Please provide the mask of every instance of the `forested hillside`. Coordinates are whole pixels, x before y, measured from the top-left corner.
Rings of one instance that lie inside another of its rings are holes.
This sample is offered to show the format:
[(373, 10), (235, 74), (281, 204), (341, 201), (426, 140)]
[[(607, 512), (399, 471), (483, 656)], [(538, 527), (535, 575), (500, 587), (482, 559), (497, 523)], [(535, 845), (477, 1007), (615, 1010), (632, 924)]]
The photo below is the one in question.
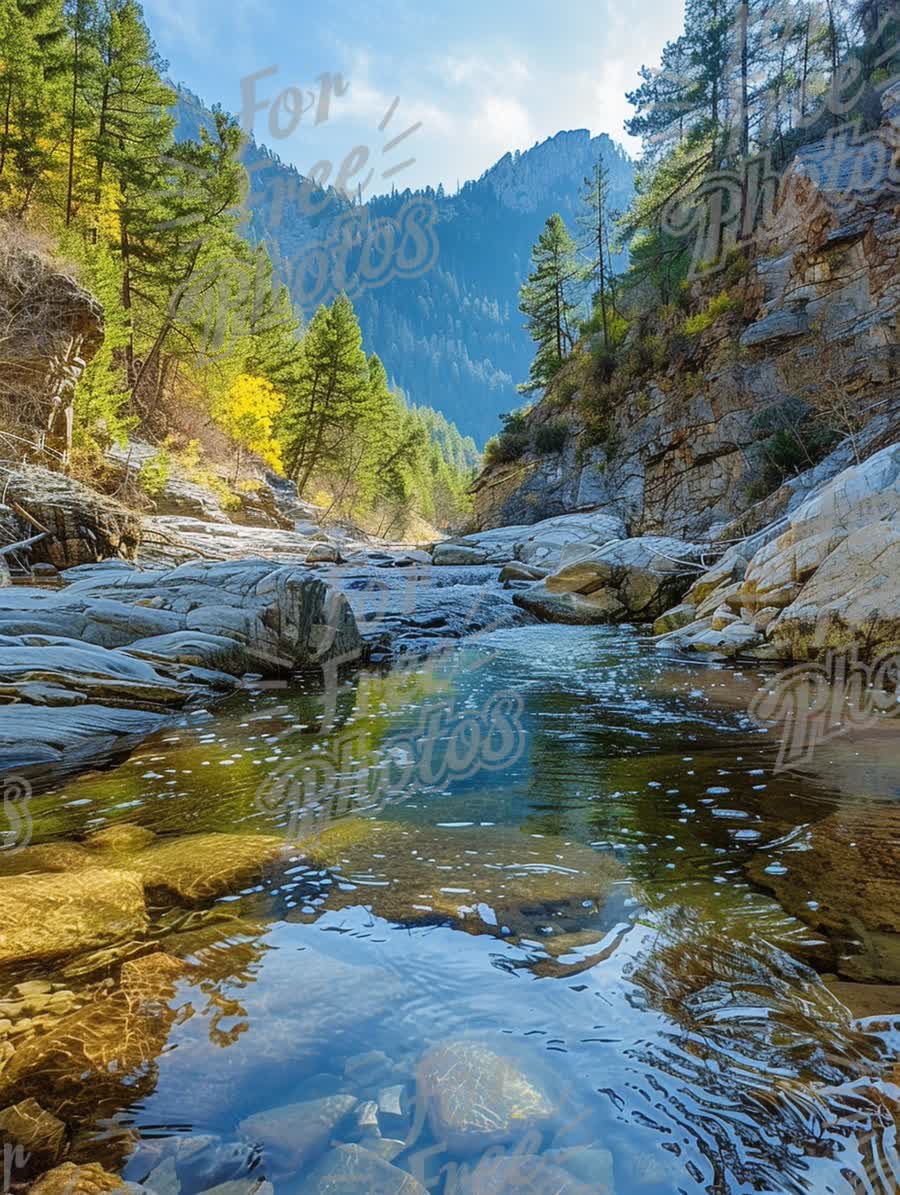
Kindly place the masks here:
[[(476, 181), (466, 182), (456, 195), (445, 195), (443, 189), (396, 193), (367, 201), (366, 207), (373, 218), (396, 217), (408, 201), (423, 198), (436, 207), (437, 260), (418, 278), (398, 278), (354, 296), (365, 341), (382, 356), (391, 379), (417, 402), (426, 402), (482, 443), (497, 430), (499, 416), (520, 405), (515, 388), (528, 377), (531, 343), (518, 308), (519, 289), (527, 273), (531, 248), (550, 210), (574, 225), (584, 181), (602, 158), (609, 175), (609, 203), (611, 211), (625, 212), (634, 195), (634, 168), (624, 151), (604, 134), (593, 138), (583, 129), (560, 133), (525, 152), (506, 155)], [(349, 207), (333, 190), (327, 199), (263, 146), (249, 143), (241, 153), (251, 179), (245, 235), (268, 246), (280, 277), (291, 281), (294, 300), (308, 309), (296, 267), (314, 243), (324, 240)], [(178, 89), (177, 136), (193, 137), (210, 118), (200, 101), (184, 88)], [(613, 260), (622, 269), (627, 257), (620, 253)]]
[[(336, 294), (303, 315), (279, 279), (263, 243), (250, 244), (243, 235), (249, 179), (240, 160), (241, 134), (236, 122), (219, 108), (207, 113), (192, 137), (175, 137), (175, 93), (167, 83), (140, 5), (130, 0), (0, 0), (0, 249), (0, 316), (7, 378), (15, 379), (0, 396), (3, 453), (40, 460), (103, 486), (110, 448), (133, 434), (160, 445), (160, 458), (146, 470), (146, 481), (158, 487), (173, 456), (192, 473), (252, 486), (263, 465), (284, 473), (319, 504), (398, 535), (413, 516), (442, 526), (462, 517), (476, 449), (417, 393), (397, 394), (346, 296)], [(80, 330), (54, 355), (50, 373), (36, 365), (61, 318), (60, 293), (85, 310), (96, 299), (89, 336)], [(89, 296), (74, 301), (66, 273), (74, 273)]]

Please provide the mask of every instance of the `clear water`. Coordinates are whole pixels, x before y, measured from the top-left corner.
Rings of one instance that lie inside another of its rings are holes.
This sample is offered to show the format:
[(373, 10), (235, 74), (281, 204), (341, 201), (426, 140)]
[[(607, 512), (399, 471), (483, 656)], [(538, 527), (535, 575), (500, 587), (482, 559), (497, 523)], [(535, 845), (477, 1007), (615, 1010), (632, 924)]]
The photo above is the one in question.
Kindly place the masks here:
[[(611, 1151), (618, 1195), (709, 1192), (892, 1192), (900, 1190), (897, 1072), (900, 1008), (857, 1020), (825, 982), (849, 947), (792, 915), (747, 877), (750, 860), (781, 867), (775, 846), (787, 833), (846, 809), (864, 810), (874, 826), (897, 806), (897, 772), (887, 764), (874, 773), (872, 749), (822, 748), (801, 773), (775, 773), (773, 735), (746, 716), (747, 702), (765, 677), (667, 660), (630, 630), (531, 627), (497, 632), (411, 671), (347, 680), (333, 701), (314, 691), (261, 690), (211, 719), (193, 721), (147, 745), (116, 770), (83, 777), (34, 801), (34, 841), (77, 839), (110, 822), (135, 822), (167, 837), (211, 832), (313, 835), (337, 822), (356, 827), (326, 866), (300, 857), (252, 888), (194, 910), (155, 909), (153, 930), (166, 950), (193, 965), (170, 1004), (162, 1046), (148, 1075), (123, 1077), (118, 1107), (97, 1109), (85, 1090), (81, 1141), (87, 1157), (123, 1130), (146, 1141), (211, 1134), (234, 1142), (242, 1119), (264, 1109), (342, 1091), (370, 1099), (388, 1083), (414, 1094), (417, 1063), (433, 1045), (469, 1037), (515, 1060), (549, 1096), (556, 1110), (531, 1150), (592, 1143)], [(461, 1161), (422, 1125), (405, 1124), (398, 1164), (448, 1192)], [(144, 1154), (114, 1153), (127, 1177), (143, 1178)], [(304, 1174), (269, 1174), (279, 1191), (303, 1191)], [(424, 764), (421, 739), (429, 721), (440, 745)], [(468, 713), (468, 727), (452, 745), (447, 738)], [(412, 759), (418, 765), (407, 786), (397, 782)]]

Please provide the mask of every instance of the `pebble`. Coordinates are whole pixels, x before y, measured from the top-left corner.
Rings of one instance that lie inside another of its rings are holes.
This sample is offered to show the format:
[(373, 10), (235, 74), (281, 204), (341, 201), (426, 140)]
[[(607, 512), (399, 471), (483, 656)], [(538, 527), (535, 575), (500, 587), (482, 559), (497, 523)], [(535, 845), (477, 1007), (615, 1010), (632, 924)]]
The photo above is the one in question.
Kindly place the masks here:
[(405, 1116), (405, 1088), (402, 1084), (386, 1088), (379, 1092), (377, 1101), (379, 1110), (386, 1115), (401, 1117)]
[(374, 1130), (376, 1136), (380, 1134), (378, 1115), (378, 1104), (372, 1100), (361, 1103), (356, 1113), (356, 1121), (361, 1130), (368, 1131)]

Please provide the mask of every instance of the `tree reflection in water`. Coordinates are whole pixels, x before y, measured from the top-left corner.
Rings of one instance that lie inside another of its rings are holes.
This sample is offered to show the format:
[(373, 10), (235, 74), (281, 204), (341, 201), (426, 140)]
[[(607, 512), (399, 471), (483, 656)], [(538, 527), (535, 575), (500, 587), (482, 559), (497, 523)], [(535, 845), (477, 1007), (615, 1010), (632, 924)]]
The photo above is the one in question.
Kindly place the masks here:
[[(853, 1191), (893, 1195), (900, 1189), (900, 1168), (896, 1148), (900, 1108), (889, 1068), (896, 1053), (883, 1038), (862, 1030), (811, 970), (765, 940), (726, 940), (694, 909), (675, 905), (658, 916), (658, 935), (626, 970), (635, 987), (630, 999), (637, 1009), (662, 1013), (672, 1028), (628, 1054), (645, 1069), (644, 1106), (634, 1117), (675, 1136), (690, 1135), (709, 1167), (705, 1190), (726, 1192), (738, 1187), (803, 1195), (822, 1189), (816, 1181), (816, 1158), (837, 1160)], [(674, 1140), (667, 1147), (678, 1156), (682, 1149)]]

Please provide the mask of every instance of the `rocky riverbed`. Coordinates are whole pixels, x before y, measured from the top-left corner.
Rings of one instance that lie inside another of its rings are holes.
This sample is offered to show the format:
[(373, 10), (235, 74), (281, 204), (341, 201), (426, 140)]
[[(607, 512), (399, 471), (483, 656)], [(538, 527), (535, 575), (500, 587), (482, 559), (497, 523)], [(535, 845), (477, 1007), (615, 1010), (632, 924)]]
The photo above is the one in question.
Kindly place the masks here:
[[(537, 619), (570, 623), (654, 623), (662, 645), (711, 656), (796, 662), (840, 650), (873, 664), (900, 649), (900, 444), (891, 444), (847, 468), (841, 451), (796, 488), (798, 497), (783, 517), (737, 541), (731, 529), (698, 544), (664, 536), (628, 537), (626, 524), (606, 511), (575, 513), (528, 526), (504, 528), (419, 547), (386, 543), (295, 522), (294, 530), (209, 522), (175, 514), (148, 519), (145, 542), (130, 559), (108, 559), (63, 569), (55, 586), (14, 585), (0, 590), (0, 760), (5, 771), (35, 776), (117, 755), (170, 720), (207, 709), (242, 685), (313, 670), (323, 674), (439, 652), (460, 638)], [(90, 519), (120, 525), (105, 506)], [(86, 539), (71, 533), (67, 552)]]

